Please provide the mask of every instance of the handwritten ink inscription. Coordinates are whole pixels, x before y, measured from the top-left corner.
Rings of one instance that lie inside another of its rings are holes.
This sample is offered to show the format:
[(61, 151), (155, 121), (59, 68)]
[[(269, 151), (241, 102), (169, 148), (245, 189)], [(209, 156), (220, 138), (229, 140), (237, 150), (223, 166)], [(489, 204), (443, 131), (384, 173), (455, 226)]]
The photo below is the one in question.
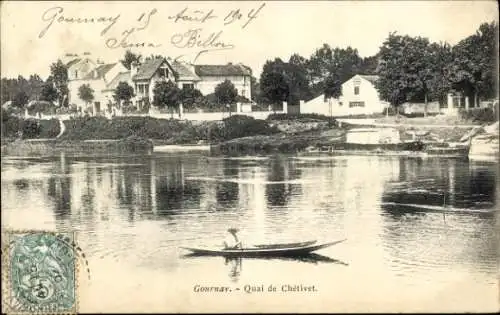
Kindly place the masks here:
[[(41, 15), (42, 27), (38, 36), (39, 40), (46, 36), (48, 32), (57, 25), (67, 27), (74, 25), (103, 25), (102, 31), (98, 35), (103, 38), (104, 46), (109, 49), (149, 47), (154, 48), (169, 44), (178, 49), (194, 50), (194, 62), (200, 55), (215, 51), (234, 49), (235, 45), (228, 40), (224, 38), (224, 29), (236, 25), (244, 29), (257, 18), (266, 4), (262, 3), (254, 8), (245, 10), (238, 8), (218, 12), (214, 9), (207, 9), (203, 10), (186, 7), (174, 14), (169, 14), (162, 17), (158, 9), (154, 8), (139, 14), (137, 19), (131, 23), (123, 18), (121, 13), (117, 13), (95, 16), (72, 16), (66, 12), (64, 7), (56, 6), (46, 9)], [(167, 34), (166, 38), (163, 34), (160, 40), (153, 38), (151, 22), (155, 19), (162, 23), (162, 28)], [(163, 42), (165, 38), (170, 39), (167, 43)], [(175, 25), (164, 23), (166, 20)], [(182, 58), (186, 55), (181, 55), (175, 59)], [(185, 25), (186, 29), (182, 29)], [(146, 40), (140, 38), (148, 38)]]

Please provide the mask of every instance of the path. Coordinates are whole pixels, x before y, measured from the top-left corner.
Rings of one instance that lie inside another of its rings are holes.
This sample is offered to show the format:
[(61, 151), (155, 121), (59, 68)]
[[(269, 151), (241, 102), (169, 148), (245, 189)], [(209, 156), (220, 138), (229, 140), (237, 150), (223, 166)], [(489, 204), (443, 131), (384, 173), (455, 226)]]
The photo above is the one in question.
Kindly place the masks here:
[(59, 122), (60, 130), (59, 134), (55, 137), (58, 138), (62, 136), (66, 130), (66, 128), (64, 123), (62, 119), (60, 118), (58, 118)]
[(376, 127), (408, 127), (431, 128), (469, 128), (480, 127), (480, 125), (458, 125), (452, 124), (454, 125), (448, 124), (422, 124), (400, 123), (379, 123), (374, 119), (367, 118), (367, 119), (361, 118), (363, 119), (347, 119), (337, 118), (338, 121), (355, 125), (370, 125)]

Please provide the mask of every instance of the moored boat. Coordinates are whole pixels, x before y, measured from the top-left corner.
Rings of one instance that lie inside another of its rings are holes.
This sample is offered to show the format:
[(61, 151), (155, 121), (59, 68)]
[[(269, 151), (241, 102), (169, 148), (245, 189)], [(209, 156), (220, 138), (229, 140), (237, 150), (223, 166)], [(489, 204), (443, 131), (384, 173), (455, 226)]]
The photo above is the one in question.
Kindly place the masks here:
[(302, 246), (282, 247), (267, 248), (251, 247), (239, 249), (217, 249), (203, 248), (181, 247), (186, 250), (190, 251), (194, 254), (199, 255), (214, 256), (237, 257), (269, 257), (292, 256), (297, 256), (306, 255), (312, 252), (331, 246), (338, 244), (345, 241), (345, 239), (337, 241), (321, 244), (314, 244)]

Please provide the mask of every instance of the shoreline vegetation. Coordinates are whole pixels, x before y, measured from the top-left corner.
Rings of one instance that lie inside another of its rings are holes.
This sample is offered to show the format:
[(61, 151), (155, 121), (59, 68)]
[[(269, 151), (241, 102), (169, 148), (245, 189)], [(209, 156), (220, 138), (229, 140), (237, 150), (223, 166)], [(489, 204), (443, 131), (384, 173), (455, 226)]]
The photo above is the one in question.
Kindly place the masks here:
[[(266, 121), (242, 115), (234, 115), (221, 121), (186, 121), (182, 120), (124, 116), (108, 119), (104, 117), (78, 117), (64, 121), (65, 129), (62, 135), (56, 139), (60, 132), (60, 123), (57, 119), (45, 120), (25, 119), (2, 112), (2, 153), (19, 155), (48, 154), (52, 152), (72, 151), (105, 152), (152, 152), (154, 146), (163, 145), (210, 145), (211, 155), (245, 155), (283, 153), (295, 153), (319, 149), (327, 147), (345, 150), (356, 150), (363, 149), (363, 145), (346, 145), (345, 136), (349, 129), (363, 127), (375, 127), (369, 124), (362, 126), (338, 121), (334, 118), (313, 114), (271, 114)], [(380, 117), (371, 119), (376, 123), (391, 123), (400, 133), (402, 141), (411, 142), (418, 133), (418, 140), (428, 143), (439, 143), (458, 142), (475, 128), (470, 125), (478, 126), (495, 116), (483, 110), (466, 118), (460, 116), (453, 118), (441, 115), (443, 117), (410, 118), (403, 116)], [(397, 146), (381, 148), (396, 151), (408, 148)], [(375, 145), (373, 149), (380, 150), (380, 146)]]

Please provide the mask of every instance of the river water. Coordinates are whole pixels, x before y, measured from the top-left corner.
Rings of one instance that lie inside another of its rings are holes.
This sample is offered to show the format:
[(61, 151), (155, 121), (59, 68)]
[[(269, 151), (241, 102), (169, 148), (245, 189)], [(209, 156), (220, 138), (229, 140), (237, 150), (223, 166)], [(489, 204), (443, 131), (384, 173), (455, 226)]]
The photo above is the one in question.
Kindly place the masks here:
[[(90, 274), (80, 268), (80, 311), (160, 311), (330, 311), (493, 311), (498, 308), (498, 210), (499, 188), (497, 184), (498, 164), (455, 159), (361, 156), (282, 156), (234, 158), (212, 158), (200, 153), (156, 153), (146, 156), (96, 157), (63, 155), (57, 157), (29, 158), (2, 157), (2, 228), (76, 231), (79, 244), (88, 258)], [(187, 257), (181, 246), (221, 246), (227, 227), (238, 227), (244, 244), (314, 240), (322, 241), (347, 240), (301, 260), (265, 259), (226, 260), (220, 257)], [(197, 292), (199, 287), (228, 286), (232, 293)], [(311, 291), (291, 290), (301, 286)]]

